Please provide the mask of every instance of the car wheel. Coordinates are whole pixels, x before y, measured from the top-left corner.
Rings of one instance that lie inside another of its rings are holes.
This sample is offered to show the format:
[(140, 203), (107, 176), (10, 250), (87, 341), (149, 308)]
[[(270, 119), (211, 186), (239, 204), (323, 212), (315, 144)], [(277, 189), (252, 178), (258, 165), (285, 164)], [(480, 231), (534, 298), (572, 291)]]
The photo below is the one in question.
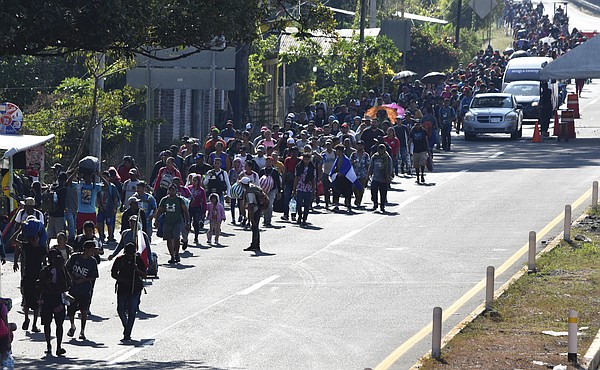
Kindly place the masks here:
[(523, 129), (522, 124), (520, 128), (518, 131), (517, 137), (520, 138), (522, 138), (523, 133)]
[(518, 134), (519, 132), (520, 131), (516, 130), (510, 134), (510, 139), (512, 140), (516, 140), (518, 138)]

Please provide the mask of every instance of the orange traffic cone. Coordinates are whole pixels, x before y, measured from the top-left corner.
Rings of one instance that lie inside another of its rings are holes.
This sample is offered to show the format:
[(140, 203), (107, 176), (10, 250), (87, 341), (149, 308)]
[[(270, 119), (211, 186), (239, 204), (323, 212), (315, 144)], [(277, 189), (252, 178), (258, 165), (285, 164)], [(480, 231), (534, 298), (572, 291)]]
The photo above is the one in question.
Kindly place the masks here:
[(542, 142), (542, 140), (538, 124), (538, 121), (536, 121), (532, 142), (537, 143)]

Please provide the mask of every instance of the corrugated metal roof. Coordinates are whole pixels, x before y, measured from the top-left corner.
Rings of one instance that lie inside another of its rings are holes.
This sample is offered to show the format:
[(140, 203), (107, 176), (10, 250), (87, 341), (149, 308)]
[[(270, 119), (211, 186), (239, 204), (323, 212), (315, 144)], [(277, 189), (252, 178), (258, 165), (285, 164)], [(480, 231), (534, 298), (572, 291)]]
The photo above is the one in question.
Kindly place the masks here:
[[(319, 31), (312, 32), (310, 39), (317, 43), (321, 47), (324, 52), (328, 51), (332, 43), (336, 40), (336, 36), (339, 38), (351, 38), (355, 35), (359, 34), (359, 29), (339, 29), (335, 31), (336, 35), (327, 35)], [(294, 27), (287, 27), (285, 31), (279, 37), (278, 53), (287, 53), (298, 49), (302, 44), (302, 39), (293, 36), (298, 32), (298, 29)], [(365, 36), (376, 37), (380, 34), (380, 28), (365, 28)]]

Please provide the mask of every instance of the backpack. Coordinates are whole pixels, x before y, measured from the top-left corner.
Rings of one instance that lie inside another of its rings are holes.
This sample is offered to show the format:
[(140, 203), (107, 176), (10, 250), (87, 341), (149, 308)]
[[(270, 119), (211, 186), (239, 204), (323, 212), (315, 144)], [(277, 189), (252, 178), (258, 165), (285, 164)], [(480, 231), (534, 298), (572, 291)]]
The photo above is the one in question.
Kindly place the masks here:
[(54, 191), (48, 191), (43, 193), (42, 192), (41, 210), (48, 213), (57, 211), (58, 206), (58, 196), (56, 192)]
[(224, 178), (225, 174), (224, 171), (220, 171), (217, 175), (213, 169), (206, 175), (210, 177), (209, 178), (206, 189), (208, 194), (214, 193), (221, 194), (225, 191), (227, 186)]
[(253, 184), (249, 184), (248, 192), (255, 194), (258, 208), (262, 211), (264, 211), (269, 208), (270, 203), (268, 195), (266, 194), (262, 188)]
[(164, 171), (161, 177), (161, 180), (159, 186), (162, 188), (166, 189), (171, 185), (174, 176), (172, 174), (165, 171)]

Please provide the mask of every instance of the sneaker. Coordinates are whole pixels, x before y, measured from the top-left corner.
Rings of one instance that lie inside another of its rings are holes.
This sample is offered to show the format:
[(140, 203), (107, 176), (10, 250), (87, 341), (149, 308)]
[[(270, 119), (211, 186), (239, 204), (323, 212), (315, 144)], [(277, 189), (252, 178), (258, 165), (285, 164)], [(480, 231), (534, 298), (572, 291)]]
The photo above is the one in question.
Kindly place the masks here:
[(173, 259), (168, 260), (169, 265), (170, 264), (172, 264), (176, 263), (176, 260), (172, 258)]
[(335, 212), (339, 212), (339, 208), (340, 207), (336, 206), (332, 208), (332, 211)]
[(423, 177), (421, 177), (421, 182), (424, 183), (425, 183), (425, 178)]
[(282, 215), (280, 218), (283, 220), (287, 221), (289, 219), (287, 215)]
[(81, 340), (86, 340), (86, 335), (85, 337), (84, 333), (80, 333), (79, 338)]
[(58, 348), (56, 352), (56, 356), (60, 356), (59, 357), (65, 354), (66, 354), (66, 350), (63, 348)]
[(69, 329), (67, 333), (68, 338), (69, 337), (73, 337), (76, 329), (73, 327)]
[(294, 215), (292, 215), (291, 218), (292, 221), (296, 221), (296, 216)]
[(242, 250), (245, 251), (254, 251), (258, 249), (252, 246), (249, 247)]
[(197, 244), (198, 243), (198, 239), (197, 236), (194, 240), (194, 243)]
[(188, 242), (186, 241), (185, 240), (182, 244), (182, 250), (186, 251), (184, 250), (186, 250), (188, 246)]
[(178, 262), (180, 262), (180, 256), (178, 255), (175, 256), (175, 261)]
[(264, 223), (263, 226), (266, 227), (272, 227), (272, 224), (270, 223)]

